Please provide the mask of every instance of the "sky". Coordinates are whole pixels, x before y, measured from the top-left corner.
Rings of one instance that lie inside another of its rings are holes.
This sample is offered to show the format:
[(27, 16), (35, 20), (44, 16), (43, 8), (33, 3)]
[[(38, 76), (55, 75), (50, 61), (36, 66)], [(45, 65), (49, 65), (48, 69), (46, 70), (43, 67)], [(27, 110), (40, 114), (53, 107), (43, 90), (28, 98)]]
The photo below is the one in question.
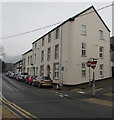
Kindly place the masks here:
[[(1, 38), (22, 33), (26, 32), (47, 26), (52, 25), (59, 22), (62, 22), (71, 17), (79, 13), (84, 10), (93, 5), (96, 9), (98, 9), (108, 5), (112, 4), (112, 1), (108, 0), (108, 2), (101, 0), (94, 0), (90, 2), (89, 0), (87, 1), (85, 0), (84, 2), (80, 0), (80, 3), (79, 1), (71, 0), (70, 1), (66, 0), (60, 2), (60, 0), (53, 0), (53, 2), (50, 0), (42, 0), (42, 2), (39, 0), (22, 0), (24, 1), (15, 0), (15, 2), (12, 0), (2, 0), (0, 4), (0, 27), (0, 38)], [(46, 33), (54, 27), (55, 27), (57, 26), (53, 26), (53, 27), (51, 27), (26, 34), (18, 36), (5, 39), (0, 39), (0, 45), (3, 45), (5, 53), (6, 53), (6, 57), (10, 56), (14, 56), (21, 55), (27, 51), (32, 48), (32, 42), (34, 41)], [(112, 11), (112, 7), (110, 7), (99, 11), (98, 12), (110, 30), (112, 31)], [(111, 33), (110, 37), (111, 35), (112, 37), (112, 32)]]

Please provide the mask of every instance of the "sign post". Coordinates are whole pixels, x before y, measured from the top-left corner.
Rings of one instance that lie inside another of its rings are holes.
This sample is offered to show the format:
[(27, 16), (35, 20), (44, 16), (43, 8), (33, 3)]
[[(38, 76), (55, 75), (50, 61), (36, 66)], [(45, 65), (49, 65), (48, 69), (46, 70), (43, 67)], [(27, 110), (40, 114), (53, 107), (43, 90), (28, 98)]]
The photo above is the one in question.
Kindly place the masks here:
[(98, 62), (93, 60), (95, 60), (94, 57), (92, 62), (91, 60), (91, 67), (93, 70), (93, 83), (92, 81), (93, 85), (93, 93), (92, 93), (94, 97), (95, 95), (95, 68), (97, 63)]
[(91, 61), (89, 61), (85, 64), (89, 67), (89, 86), (91, 86), (91, 84), (90, 73)]

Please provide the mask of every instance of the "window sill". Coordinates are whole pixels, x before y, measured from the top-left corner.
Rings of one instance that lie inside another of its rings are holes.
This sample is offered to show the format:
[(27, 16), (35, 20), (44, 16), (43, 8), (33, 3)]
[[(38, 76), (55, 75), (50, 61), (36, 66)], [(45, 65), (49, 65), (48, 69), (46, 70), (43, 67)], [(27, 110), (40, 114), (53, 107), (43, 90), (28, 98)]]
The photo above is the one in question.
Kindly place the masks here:
[(106, 40), (103, 38), (99, 38), (99, 40)]
[(88, 35), (81, 33), (81, 35), (86, 36)]
[(54, 78), (54, 80), (59, 80), (59, 78)]
[(105, 58), (102, 57), (100, 57), (98, 58), (103, 60)]
[(101, 75), (98, 77), (103, 78), (104, 78), (104, 75)]
[(85, 55), (81, 55), (81, 57), (88, 57)]
[(86, 76), (82, 76), (82, 78), (86, 78)]

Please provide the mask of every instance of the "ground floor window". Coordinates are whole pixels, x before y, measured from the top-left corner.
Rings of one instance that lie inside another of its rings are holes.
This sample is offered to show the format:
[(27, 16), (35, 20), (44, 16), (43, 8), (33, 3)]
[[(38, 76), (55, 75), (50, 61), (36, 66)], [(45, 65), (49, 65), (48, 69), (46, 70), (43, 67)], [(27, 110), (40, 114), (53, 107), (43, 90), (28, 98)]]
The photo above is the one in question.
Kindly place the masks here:
[(59, 63), (55, 63), (54, 66), (54, 74), (53, 75), (54, 79), (59, 79)]
[(85, 63), (82, 63), (82, 76), (85, 77), (86, 75), (86, 67)]
[(105, 65), (101, 64), (99, 66), (99, 72), (100, 76), (103, 76), (103, 72), (104, 66)]
[(40, 68), (40, 76), (44, 76), (44, 65), (41, 65)]

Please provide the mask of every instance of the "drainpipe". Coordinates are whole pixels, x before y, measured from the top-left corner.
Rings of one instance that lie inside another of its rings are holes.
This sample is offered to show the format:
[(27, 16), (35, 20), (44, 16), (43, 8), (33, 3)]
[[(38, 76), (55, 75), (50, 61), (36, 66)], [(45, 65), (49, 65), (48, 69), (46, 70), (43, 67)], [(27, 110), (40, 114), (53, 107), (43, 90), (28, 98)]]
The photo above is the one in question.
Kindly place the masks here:
[(63, 78), (62, 65), (62, 44), (63, 46), (62, 39), (62, 24), (61, 26), (61, 31), (60, 44), (60, 85), (62, 88), (63, 84)]

